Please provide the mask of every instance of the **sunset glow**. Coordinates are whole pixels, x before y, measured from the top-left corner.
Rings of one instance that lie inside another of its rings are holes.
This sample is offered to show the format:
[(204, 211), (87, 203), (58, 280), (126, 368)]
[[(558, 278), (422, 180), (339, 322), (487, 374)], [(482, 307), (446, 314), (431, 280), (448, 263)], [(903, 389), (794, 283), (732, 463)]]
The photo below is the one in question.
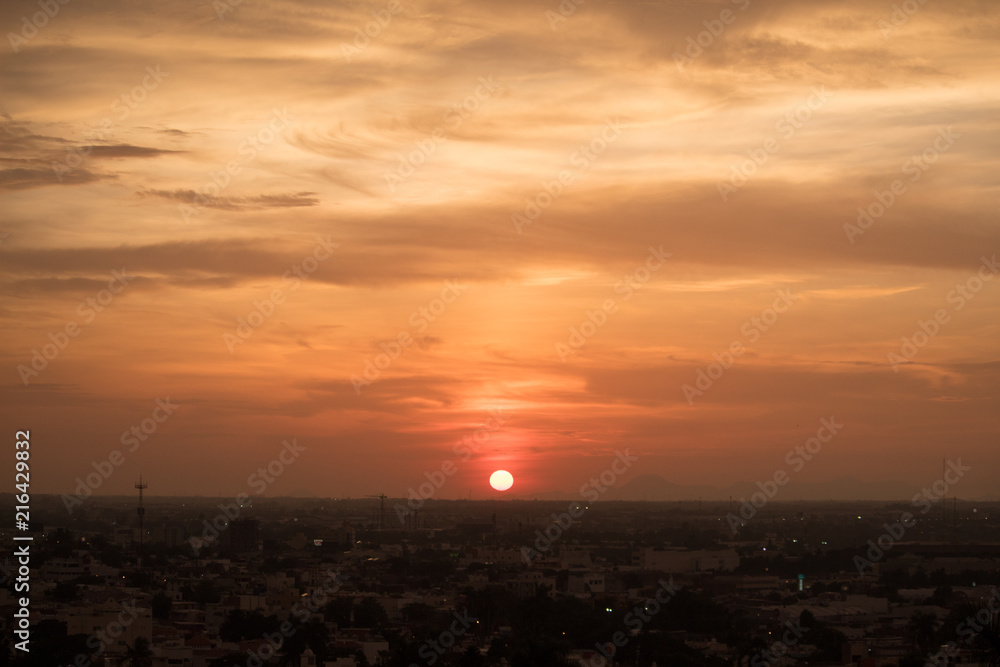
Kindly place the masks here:
[[(688, 495), (727, 498), (729, 486), (770, 479), (779, 468), (837, 498), (866, 483), (887, 497), (908, 497), (941, 476), (942, 459), (962, 460), (961, 498), (994, 494), (1000, 461), (1000, 229), (998, 225), (1000, 13), (992, 2), (923, 2), (916, 13), (893, 19), (893, 2), (762, 0), (632, 3), (504, 2), (335, 3), (282, 0), (274, 2), (151, 4), (66, 2), (38, 33), (2, 53), (0, 261), (4, 424), (33, 429), (32, 482), (37, 493), (131, 494), (141, 471), (151, 494), (390, 497), (465, 498), (511, 488), (494, 480), (504, 466), (518, 473), (517, 497), (559, 492), (574, 496), (627, 449), (636, 459), (615, 485), (653, 474), (669, 484), (700, 487)], [(0, 19), (15, 35), (37, 5), (5, 2)]]

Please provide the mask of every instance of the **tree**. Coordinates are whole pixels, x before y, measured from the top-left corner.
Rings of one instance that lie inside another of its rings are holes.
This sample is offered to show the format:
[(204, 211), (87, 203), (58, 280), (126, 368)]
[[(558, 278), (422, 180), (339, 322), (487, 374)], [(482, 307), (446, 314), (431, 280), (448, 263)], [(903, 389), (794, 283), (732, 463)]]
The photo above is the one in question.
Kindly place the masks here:
[(483, 667), (485, 664), (485, 659), (482, 655), (478, 647), (474, 646), (470, 646), (463, 655), (459, 663), (459, 667)]
[(169, 619), (169, 616), (172, 609), (172, 598), (162, 592), (157, 592), (152, 598), (151, 602), (152, 616), (158, 619), (165, 620)]
[(153, 658), (153, 655), (149, 645), (149, 640), (141, 636), (136, 638), (132, 646), (127, 646), (125, 655), (126, 663), (131, 667), (151, 667)]
[(56, 584), (51, 594), (53, 599), (57, 602), (62, 603), (66, 603), (74, 601), (79, 598), (77, 584), (67, 581), (63, 581)]
[(377, 599), (373, 597), (366, 597), (354, 606), (354, 623), (355, 627), (368, 628), (380, 628), (388, 623), (387, 615), (385, 609)]
[(351, 615), (353, 608), (353, 599), (348, 597), (336, 597), (324, 606), (323, 611), (324, 618), (329, 621), (336, 623), (339, 628), (343, 628), (350, 627), (351, 619)]
[(209, 667), (245, 667), (247, 660), (246, 654), (234, 652), (215, 659), (209, 663)]
[(220, 602), (221, 596), (217, 590), (213, 581), (209, 580), (202, 580), (197, 584), (192, 592), (192, 600), (201, 605)]
[(946, 585), (937, 587), (933, 595), (928, 598), (924, 603), (941, 607), (948, 607), (951, 603), (954, 596), (954, 592), (951, 586)]
[(30, 652), (26, 653), (15, 651), (18, 655), (17, 659), (12, 664), (22, 667), (51, 667), (55, 665), (72, 664), (78, 655), (89, 655), (93, 651), (86, 645), (87, 635), (80, 634), (67, 635), (66, 622), (52, 619), (44, 619), (33, 626), (30, 643)]
[(307, 648), (312, 650), (322, 664), (327, 652), (326, 648), (329, 640), (329, 633), (325, 624), (318, 617), (314, 617), (305, 623), (297, 622), (293, 624), (293, 628), (281, 648), (283, 655), (283, 663), (289, 665), (297, 667), (301, 661), (301, 657)]
[(434, 608), (429, 605), (422, 603), (411, 603), (402, 608), (401, 612), (405, 621), (410, 623), (419, 622), (425, 622), (434, 614)]
[(842, 658), (842, 647), (847, 641), (845, 636), (839, 631), (814, 618), (811, 626), (807, 627), (807, 636), (802, 640), (817, 647), (816, 651), (810, 656), (809, 660), (818, 662), (839, 663)]
[(906, 628), (912, 633), (917, 644), (923, 654), (926, 654), (933, 642), (939, 623), (937, 616), (932, 613), (918, 611), (912, 615)]
[(251, 612), (233, 609), (229, 612), (220, 627), (219, 635), (222, 640), (232, 642), (237, 642), (241, 640), (251, 640), (263, 638), (268, 633), (272, 633), (278, 630), (280, 624), (276, 616), (266, 616), (256, 611)]
[(973, 653), (979, 664), (985, 667), (1000, 667), (1000, 612), (994, 611), (992, 597), (989, 601), (974, 608), (974, 611), (966, 620), (970, 629), (975, 633), (971, 638)]

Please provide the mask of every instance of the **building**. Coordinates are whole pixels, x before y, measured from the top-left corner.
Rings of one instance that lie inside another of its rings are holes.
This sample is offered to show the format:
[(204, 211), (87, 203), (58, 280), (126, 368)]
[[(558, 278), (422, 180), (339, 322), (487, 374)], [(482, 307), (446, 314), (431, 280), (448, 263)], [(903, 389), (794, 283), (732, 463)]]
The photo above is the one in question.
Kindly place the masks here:
[(675, 549), (662, 549), (646, 548), (638, 555), (639, 565), (643, 569), (673, 573), (682, 573), (716, 571), (733, 571), (739, 566), (739, 556), (735, 550), (702, 551), (691, 551)]
[(255, 551), (260, 549), (260, 522), (255, 519), (244, 519), (240, 518), (232, 521), (229, 527), (229, 533), (230, 547), (237, 551)]

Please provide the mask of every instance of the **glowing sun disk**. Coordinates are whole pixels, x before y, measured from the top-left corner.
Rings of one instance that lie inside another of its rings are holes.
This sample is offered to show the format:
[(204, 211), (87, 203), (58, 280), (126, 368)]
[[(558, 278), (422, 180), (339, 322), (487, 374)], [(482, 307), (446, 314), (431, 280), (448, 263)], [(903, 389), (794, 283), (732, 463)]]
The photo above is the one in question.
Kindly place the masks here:
[(513, 477), (510, 472), (503, 470), (496, 470), (490, 477), (490, 484), (495, 490), (502, 491), (508, 490), (513, 484)]

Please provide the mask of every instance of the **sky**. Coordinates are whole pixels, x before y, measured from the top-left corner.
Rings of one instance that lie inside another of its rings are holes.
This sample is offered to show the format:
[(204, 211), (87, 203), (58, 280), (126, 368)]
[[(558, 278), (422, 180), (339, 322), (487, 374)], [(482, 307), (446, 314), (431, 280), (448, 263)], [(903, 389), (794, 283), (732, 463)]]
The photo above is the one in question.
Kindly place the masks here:
[(886, 482), (918, 492), (942, 477), (942, 458), (968, 469), (947, 493), (968, 499), (993, 494), (1000, 461), (1000, 228), (997, 221), (1000, 165), (1000, 8), (993, 0), (795, 2), (780, 0), (624, 2), (283, 1), (105, 2), (4, 2), (0, 56), (0, 282), (2, 419), (7, 436), (30, 429), (33, 493), (130, 494), (141, 473), (151, 495), (370, 495), (492, 498), (488, 475), (505, 468), (515, 479), (505, 498), (579, 489), (595, 478), (621, 485), (640, 475), (720, 488), (788, 473), (793, 483)]

